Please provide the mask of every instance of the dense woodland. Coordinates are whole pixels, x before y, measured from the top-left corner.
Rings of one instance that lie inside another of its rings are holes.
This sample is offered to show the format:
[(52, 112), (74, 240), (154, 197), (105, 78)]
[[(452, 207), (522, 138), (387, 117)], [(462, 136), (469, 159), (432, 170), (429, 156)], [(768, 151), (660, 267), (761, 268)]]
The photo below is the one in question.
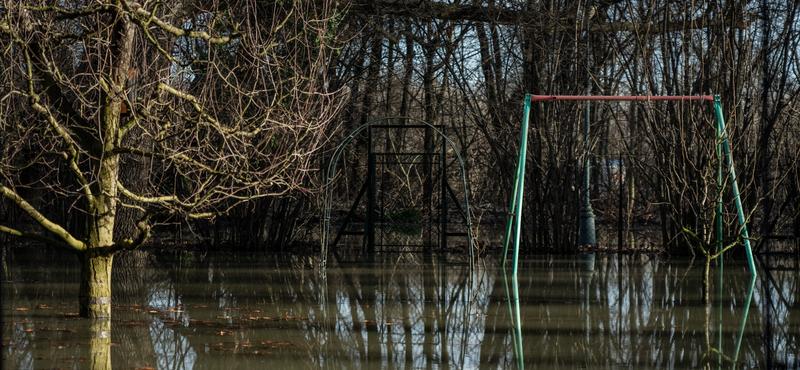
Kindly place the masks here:
[[(478, 220), (487, 206), (504, 207), (511, 195), (523, 94), (684, 95), (721, 94), (749, 219), (756, 236), (800, 235), (798, 119), (798, 3), (780, 1), (668, 2), (628, 1), (545, 1), (513, 2), (493, 1), (449, 4), (421, 2), (413, 9), (391, 2), (351, 8), (345, 30), (349, 41), (336, 62), (335, 78), (351, 90), (344, 121), (351, 126), (375, 116), (413, 116), (450, 127), (469, 162), (470, 183)], [(714, 151), (713, 112), (703, 103), (594, 103), (591, 114), (594, 208), (612, 243), (634, 249), (644, 239), (631, 231), (639, 225), (651, 225), (656, 231), (656, 243), (676, 252), (687, 252), (687, 245), (711, 242), (715, 194), (728, 191), (715, 185), (716, 155)], [(585, 105), (562, 103), (534, 106), (528, 150), (524, 237), (527, 250), (571, 250), (575, 244), (583, 143), (580, 129)], [(736, 237), (736, 227), (730, 226), (728, 238)], [(688, 237), (683, 229), (695, 230), (696, 236)], [(734, 225), (730, 209), (727, 225)]]
[[(444, 127), (467, 164), (468, 185), (481, 249), (495, 246), (513, 185), (523, 94), (684, 95), (721, 94), (744, 202), (754, 237), (800, 237), (799, 52), (800, 3), (789, 1), (710, 1), (706, 2), (614, 0), (560, 1), (373, 1), (223, 2), (189, 1), (118, 1), (4, 2), (0, 9), (0, 190), (0, 229), (7, 240), (34, 239), (84, 252), (99, 246), (107, 254), (174, 237), (257, 249), (286, 250), (295, 241), (313, 241), (321, 210), (322, 172), (335, 146), (355, 127), (385, 116), (402, 125), (407, 117)], [(717, 187), (713, 112), (705, 103), (596, 103), (591, 106), (592, 199), (604, 242), (633, 250), (649, 242), (677, 254), (711, 243), (715, 198), (729, 190)], [(527, 251), (574, 251), (584, 148), (580, 127), (586, 104), (536, 104), (531, 119), (526, 176), (524, 246)], [(364, 138), (348, 151), (337, 191), (344, 209), (364, 179)], [(389, 174), (398, 208), (411, 207), (437, 195), (401, 184), (425, 172), (423, 166)], [(385, 146), (435, 145), (429, 129), (386, 139)], [(737, 239), (734, 213), (726, 212), (727, 240)]]

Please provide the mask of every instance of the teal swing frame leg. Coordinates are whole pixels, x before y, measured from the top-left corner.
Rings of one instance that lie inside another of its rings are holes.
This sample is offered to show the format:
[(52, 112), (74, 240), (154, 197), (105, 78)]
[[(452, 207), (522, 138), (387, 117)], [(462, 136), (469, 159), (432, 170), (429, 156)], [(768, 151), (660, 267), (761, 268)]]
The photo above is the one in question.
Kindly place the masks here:
[(509, 216), (504, 233), (502, 267), (506, 267), (508, 248), (512, 238), (512, 229), (514, 247), (512, 265), (512, 275), (513, 279), (517, 279), (518, 269), (519, 246), (521, 234), (522, 210), (524, 191), (525, 169), (527, 153), (527, 143), (528, 129), (531, 106), (531, 94), (526, 94), (524, 99), (523, 114), (521, 125), (521, 129), (520, 142), (517, 165), (511, 204), (509, 208)]
[[(718, 155), (722, 155), (725, 158), (719, 158), (720, 163), (724, 161), (727, 168), (733, 195), (742, 242), (745, 248), (748, 266), (750, 272), (753, 279), (758, 276), (751, 245), (747, 224), (747, 219), (742, 204), (740, 191), (737, 181), (737, 177), (724, 117), (722, 109), (721, 99), (719, 95), (714, 95), (713, 100), (714, 113), (716, 119), (717, 151)], [(716, 223), (717, 231), (716, 233), (718, 249), (722, 247), (722, 199), (723, 191), (718, 192)], [(718, 169), (718, 187), (724, 186), (722, 176), (722, 171)]]

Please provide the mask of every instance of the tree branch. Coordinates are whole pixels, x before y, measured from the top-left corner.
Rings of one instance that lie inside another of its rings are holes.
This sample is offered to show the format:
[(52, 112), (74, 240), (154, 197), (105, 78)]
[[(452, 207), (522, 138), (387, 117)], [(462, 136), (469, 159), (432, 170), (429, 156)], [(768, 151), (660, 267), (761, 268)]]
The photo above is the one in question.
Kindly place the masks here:
[(152, 203), (162, 204), (171, 202), (176, 203), (181, 203), (176, 195), (163, 196), (149, 197), (136, 194), (127, 189), (121, 182), (118, 182), (118, 188), (122, 194), (126, 197), (138, 202), (143, 203), (147, 203), (154, 204)]
[(139, 4), (135, 2), (126, 2), (127, 7), (142, 21), (144, 26), (145, 26), (152, 22), (165, 31), (172, 34), (177, 37), (185, 36), (204, 40), (212, 44), (224, 44), (231, 41), (231, 36), (213, 36), (204, 31), (188, 31), (173, 25), (155, 16), (154, 12), (150, 12), (145, 9)]
[[(144, 196), (136, 194), (127, 189), (121, 182), (118, 182), (118, 190), (126, 197), (137, 202), (151, 204), (158, 204), (164, 206), (172, 204), (173, 205), (188, 209), (196, 207), (197, 203), (188, 203), (181, 200), (175, 195), (159, 196)], [(216, 214), (209, 212), (204, 212), (194, 213), (190, 212), (186, 214), (186, 217), (194, 219), (202, 219), (213, 218)]]
[(238, 135), (244, 137), (250, 138), (258, 135), (261, 131), (261, 127), (256, 127), (249, 131), (243, 131), (232, 128), (228, 128), (222, 125), (217, 119), (213, 117), (205, 111), (197, 98), (193, 95), (179, 90), (165, 83), (159, 83), (158, 86), (159, 89), (181, 99), (188, 101), (199, 115), (208, 121), (211, 126), (224, 135)]
[(41, 104), (41, 100), (34, 88), (33, 63), (29, 50), (24, 46), (24, 42), (15, 34), (11, 33), (12, 38), (22, 47), (25, 47), (24, 52), (27, 68), (26, 68), (28, 83), (28, 95), (31, 101), (32, 108), (45, 116), (52, 129), (65, 141), (69, 149), (69, 167), (75, 175), (79, 182), (90, 205), (94, 204), (94, 199), (89, 183), (78, 166), (79, 150), (78, 152), (79, 145), (68, 131), (60, 124), (56, 118), (45, 105)]
[(14, 191), (0, 184), (0, 193), (6, 198), (12, 201), (21, 209), (36, 221), (40, 226), (57, 236), (64, 241), (66, 245), (78, 251), (82, 251), (86, 249), (85, 243), (77, 239), (62, 227), (47, 218), (39, 212), (29, 203), (21, 197)]
[(74, 249), (59, 241), (39, 234), (31, 233), (26, 232), (2, 225), (0, 225), (0, 232), (15, 236), (24, 238), (39, 241), (49, 245), (52, 245), (74, 251)]

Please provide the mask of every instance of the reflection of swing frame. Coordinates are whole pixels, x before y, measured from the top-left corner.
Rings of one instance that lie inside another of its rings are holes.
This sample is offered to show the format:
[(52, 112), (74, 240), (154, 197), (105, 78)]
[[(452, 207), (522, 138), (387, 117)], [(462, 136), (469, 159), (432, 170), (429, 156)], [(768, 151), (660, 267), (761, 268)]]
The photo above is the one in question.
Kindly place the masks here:
[[(324, 266), (329, 246), (334, 246), (344, 231), (343, 227), (332, 243), (330, 230), (331, 212), (333, 200), (332, 193), (333, 184), (337, 171), (337, 164), (346, 147), (360, 134), (366, 130), (370, 138), (368, 158), (368, 178), (348, 213), (352, 214), (357, 206), (363, 193), (367, 192), (367, 211), (364, 230), (365, 244), (370, 251), (374, 250), (374, 229), (375, 221), (372, 216), (375, 206), (375, 174), (376, 154), (372, 150), (372, 128), (423, 128), (431, 130), (443, 140), (440, 156), (445, 157), (447, 147), (451, 148), (457, 159), (461, 172), (461, 179), (464, 191), (463, 206), (456, 204), (460, 210), (466, 223), (466, 234), (471, 263), (473, 258), (473, 242), (468, 189), (464, 162), (453, 141), (445, 135), (441, 128), (421, 120), (410, 118), (383, 118), (371, 121), (355, 129), (348, 134), (335, 149), (324, 175), (323, 222), (321, 240), (321, 250)], [(455, 194), (446, 182), (446, 165), (442, 157), (442, 187), (443, 207), (446, 207), (446, 199), (448, 195), (455, 198)], [(441, 213), (440, 223), (445, 224), (443, 231), (440, 225), (440, 244), (444, 245), (448, 234), (446, 230), (447, 218), (445, 209)], [(390, 122), (395, 119), (400, 120), (412, 121), (413, 123), (406, 125), (379, 124), (381, 122)], [(346, 219), (342, 226), (348, 225)]]
[[(522, 222), (522, 205), (523, 201), (525, 164), (527, 155), (527, 135), (531, 106), (531, 102), (566, 101), (638, 101), (642, 102), (657, 101), (704, 101), (712, 103), (716, 121), (716, 150), (719, 161), (717, 181), (720, 188), (724, 185), (722, 175), (723, 159), (726, 163), (729, 175), (740, 228), (740, 233), (746, 252), (749, 271), (754, 278), (757, 274), (747, 229), (745, 213), (742, 204), (727, 132), (725, 126), (720, 97), (716, 95), (688, 96), (575, 96), (535, 95), (525, 94), (518, 161), (508, 220), (506, 226), (503, 244), (503, 266), (505, 262), (509, 244), (513, 237), (514, 249), (512, 275), (517, 276), (519, 248)], [(718, 195), (716, 211), (716, 240), (718, 248), (722, 249), (722, 191)]]

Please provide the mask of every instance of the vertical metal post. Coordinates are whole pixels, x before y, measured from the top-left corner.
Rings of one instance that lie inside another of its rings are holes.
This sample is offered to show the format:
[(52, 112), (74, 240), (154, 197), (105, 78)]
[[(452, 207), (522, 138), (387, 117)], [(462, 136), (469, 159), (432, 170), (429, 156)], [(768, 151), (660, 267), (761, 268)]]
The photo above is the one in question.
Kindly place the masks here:
[(748, 263), (748, 267), (753, 277), (757, 276), (757, 273), (752, 252), (749, 235), (746, 223), (746, 219), (742, 203), (733, 160), (728, 137), (726, 130), (722, 110), (720, 95), (714, 95), (714, 107), (718, 131), (722, 133), (722, 148), (727, 162), (734, 200), (737, 212), (737, 216), (740, 228), (740, 232), (746, 252)]
[[(508, 219), (506, 225), (503, 242), (503, 252), (502, 265), (505, 266), (507, 259), (508, 248), (511, 241), (513, 226), (516, 220), (516, 213), (518, 198), (518, 191), (521, 185), (520, 180), (524, 175), (524, 163), (526, 159), (526, 148), (523, 150), (523, 145), (527, 146), (527, 135), (529, 115), (531, 104), (531, 96), (526, 93), (524, 103), (520, 134), (520, 149), (519, 149), (517, 166), (515, 174), (512, 198), (508, 213)], [(517, 248), (515, 243), (515, 249)]]
[(367, 207), (365, 227), (366, 245), (367, 251), (371, 253), (375, 252), (375, 223), (376, 193), (376, 158), (373, 149), (373, 136), (372, 127), (368, 127), (368, 159), (367, 198)]
[(724, 276), (724, 254), (721, 253), (724, 247), (723, 242), (724, 235), (723, 228), (723, 197), (725, 185), (723, 175), (723, 168), (724, 160), (722, 146), (723, 135), (721, 127), (718, 123), (715, 130), (716, 134), (715, 147), (716, 156), (718, 161), (717, 176), (716, 182), (717, 186), (717, 199), (715, 213), (715, 234), (716, 249), (719, 254), (717, 258), (718, 274), (718, 298), (720, 301), (718, 311), (718, 321), (719, 319), (718, 329), (719, 333), (718, 338), (718, 366), (722, 368), (722, 358), (723, 334), (722, 330), (723, 323), (722, 312), (723, 314), (722, 304)]
[[(517, 190), (519, 185), (520, 171), (520, 165), (523, 158), (521, 153), (518, 153), (518, 158), (514, 178), (514, 185), (511, 197), (512, 198), (508, 209), (506, 226), (504, 234), (503, 242), (502, 265), (505, 266), (507, 258), (508, 248), (511, 241), (511, 235), (515, 218), (514, 217), (516, 208), (517, 196)], [(522, 136), (522, 130), (520, 130), (521, 134)]]
[(447, 150), (445, 136), (445, 127), (441, 126), (441, 143), (440, 166), (440, 186), (441, 184), (440, 194), (440, 250), (445, 251), (447, 247), (447, 235), (448, 215), (447, 170), (447, 165), (446, 156)]
[[(722, 147), (723, 135), (722, 128), (718, 122), (716, 128), (716, 147), (715, 145), (716, 156), (718, 160), (717, 177), (717, 200), (715, 214), (715, 222), (716, 246), (718, 254), (723, 248), (723, 239), (724, 235), (723, 230), (723, 199), (724, 189), (723, 168), (724, 160)], [(720, 261), (724, 256), (719, 255)], [(715, 101), (715, 112), (717, 103)]]

